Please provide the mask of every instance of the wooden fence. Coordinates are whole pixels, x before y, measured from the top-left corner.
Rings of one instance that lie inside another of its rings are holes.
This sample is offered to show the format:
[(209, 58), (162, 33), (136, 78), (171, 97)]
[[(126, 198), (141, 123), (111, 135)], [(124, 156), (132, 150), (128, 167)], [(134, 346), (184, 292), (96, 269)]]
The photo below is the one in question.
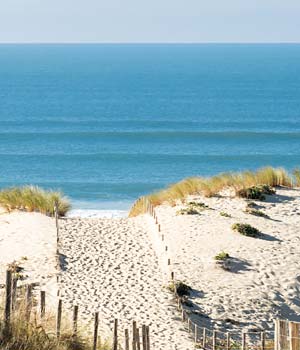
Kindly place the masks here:
[[(3, 332), (9, 335), (13, 322), (13, 318), (20, 315), (20, 311), (24, 312), (24, 317), (26, 322), (30, 323), (32, 319), (37, 320), (37, 317), (43, 323), (47, 316), (47, 295), (45, 291), (40, 291), (37, 297), (34, 292), (34, 285), (30, 284), (18, 287), (17, 279), (13, 271), (7, 269), (6, 273), (5, 296), (5, 301), (3, 319)], [(133, 321), (131, 331), (127, 328), (124, 333), (124, 344), (122, 345), (119, 338), (119, 320), (115, 318), (114, 323), (112, 337), (112, 350), (117, 350), (121, 349), (130, 350), (150, 350), (150, 331), (149, 326), (143, 325), (139, 327), (136, 321)], [(62, 334), (63, 306), (63, 300), (57, 299), (57, 308), (55, 311), (55, 334), (58, 340)], [(98, 333), (99, 325), (99, 312), (94, 312), (92, 348), (93, 350), (97, 349), (99, 337)], [(73, 308), (71, 323), (72, 327), (72, 334), (75, 338), (78, 333), (78, 327), (80, 310), (76, 304)], [(49, 308), (49, 313), (52, 314), (53, 310)]]
[(275, 350), (300, 350), (300, 323), (298, 322), (293, 322), (286, 320), (276, 320), (275, 323)]

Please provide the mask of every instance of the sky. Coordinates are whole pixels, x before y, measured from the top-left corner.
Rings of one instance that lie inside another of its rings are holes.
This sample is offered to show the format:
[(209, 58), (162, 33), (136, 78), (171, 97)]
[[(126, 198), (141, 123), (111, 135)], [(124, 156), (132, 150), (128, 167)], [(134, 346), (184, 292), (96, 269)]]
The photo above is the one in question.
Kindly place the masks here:
[(92, 42), (109, 43), (138, 43), (169, 42), (173, 43), (218, 42), (300, 42), (300, 0), (174, 0), (0, 0), (0, 43), (19, 42), (23, 43), (54, 42), (77, 42), (88, 43)]

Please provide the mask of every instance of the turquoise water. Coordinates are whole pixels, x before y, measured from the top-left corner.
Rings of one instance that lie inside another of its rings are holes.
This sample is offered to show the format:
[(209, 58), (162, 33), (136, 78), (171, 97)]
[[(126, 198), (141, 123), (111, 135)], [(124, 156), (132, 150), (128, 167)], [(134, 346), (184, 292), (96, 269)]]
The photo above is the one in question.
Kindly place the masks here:
[(73, 201), (75, 208), (113, 210), (126, 209), (139, 196), (191, 175), (210, 175), (221, 171), (251, 169), (265, 165), (284, 166), (290, 169), (300, 164), (300, 45), (0, 45), (0, 187), (24, 184), (36, 184), (48, 188), (62, 189)]

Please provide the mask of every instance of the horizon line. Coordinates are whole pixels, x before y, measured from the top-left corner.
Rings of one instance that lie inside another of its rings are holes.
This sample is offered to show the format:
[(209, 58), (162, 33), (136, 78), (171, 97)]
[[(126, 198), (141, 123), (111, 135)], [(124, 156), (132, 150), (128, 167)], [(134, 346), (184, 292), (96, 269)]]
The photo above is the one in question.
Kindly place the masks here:
[(213, 44), (222, 45), (246, 45), (244, 44), (253, 45), (276, 45), (281, 44), (279, 45), (287, 44), (285, 45), (294, 44), (300, 44), (300, 41), (268, 41), (264, 42), (248, 41), (243, 42), (233, 41), (220, 42), (218, 41), (210, 41), (188, 42), (175, 42), (171, 41), (159, 42), (152, 41), (146, 42), (128, 42), (106, 41), (108, 42), (102, 41), (67, 41), (63, 42), (49, 41), (28, 41), (20, 42), (22, 41), (2, 42), (0, 40), (0, 45), (215, 45)]

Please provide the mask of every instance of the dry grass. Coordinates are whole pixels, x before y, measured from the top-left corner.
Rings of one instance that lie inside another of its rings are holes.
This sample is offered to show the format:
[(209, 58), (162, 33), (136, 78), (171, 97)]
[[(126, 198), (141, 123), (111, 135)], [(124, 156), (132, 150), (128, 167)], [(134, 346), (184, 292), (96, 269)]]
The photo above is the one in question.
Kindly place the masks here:
[(296, 168), (296, 170), (295, 168), (293, 172), (294, 180), (294, 184), (296, 187), (300, 187), (300, 168)]
[[(92, 349), (92, 337), (87, 335), (86, 330), (80, 328), (76, 336), (73, 335), (70, 324), (65, 319), (63, 321), (60, 338), (58, 340), (55, 333), (55, 319), (54, 315), (50, 313), (46, 314), (44, 319), (42, 320), (33, 312), (29, 321), (27, 321), (25, 315), (25, 309), (24, 305), (19, 305), (12, 318), (9, 330), (4, 330), (4, 322), (0, 319), (0, 349), (3, 350), (88, 350)], [(97, 350), (108, 350), (112, 348), (108, 342), (102, 343), (101, 344), (99, 336)]]
[[(209, 178), (197, 177), (188, 178), (170, 186), (158, 192), (146, 196), (146, 199), (150, 201), (154, 207), (166, 203), (174, 205), (178, 202), (185, 200), (187, 196), (200, 194), (209, 197), (219, 194), (223, 190), (229, 188), (233, 189), (237, 194), (241, 189), (246, 189), (252, 186), (265, 185), (272, 187), (283, 186), (292, 187), (293, 181), (297, 181), (298, 187), (300, 184), (300, 170), (294, 172), (294, 177), (291, 176), (286, 170), (282, 168), (265, 167), (255, 171), (246, 171), (239, 173), (223, 173)], [(129, 216), (132, 217), (145, 213), (146, 209), (142, 201), (137, 201), (131, 209)]]
[(25, 186), (23, 187), (16, 187), (5, 189), (0, 192), (0, 204), (3, 208), (9, 212), (13, 210), (22, 210), (30, 212), (39, 212), (50, 216), (54, 216), (54, 206), (57, 201), (58, 207), (59, 215), (63, 216), (67, 213), (71, 206), (68, 200), (62, 193), (58, 192), (51, 191), (47, 191), (41, 188), (34, 186)]

